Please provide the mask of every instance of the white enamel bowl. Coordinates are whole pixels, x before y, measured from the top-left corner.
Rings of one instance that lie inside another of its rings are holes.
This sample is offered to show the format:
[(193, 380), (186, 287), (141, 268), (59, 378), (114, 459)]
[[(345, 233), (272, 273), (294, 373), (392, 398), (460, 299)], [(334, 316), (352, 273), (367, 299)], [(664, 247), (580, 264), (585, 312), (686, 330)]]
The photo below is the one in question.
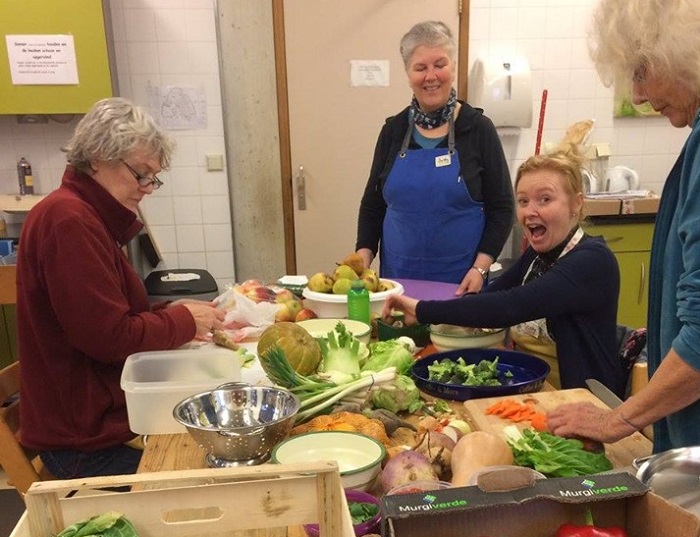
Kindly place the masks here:
[(346, 331), (350, 333), (358, 340), (366, 344), (370, 343), (371, 331), (371, 326), (361, 321), (338, 318), (318, 318), (299, 321), (296, 323), (305, 329), (311, 335), (315, 338), (326, 337), (328, 333), (334, 330), (338, 322), (342, 322), (345, 326)]
[[(319, 318), (347, 318), (347, 296), (342, 294), (323, 293), (311, 291), (307, 286), (302, 293), (305, 307), (314, 311)], [(385, 299), (389, 296), (396, 294), (403, 294), (404, 288), (400, 283), (393, 280), (383, 279), (394, 284), (394, 288), (387, 291), (377, 292), (370, 292), (370, 311), (381, 314)]]
[(276, 445), (273, 449), (271, 458), (274, 463), (287, 464), (312, 461), (333, 460), (337, 461), (341, 477), (343, 488), (365, 490), (371, 487), (381, 471), (381, 464), (386, 454), (384, 446), (376, 440), (360, 433), (340, 431), (321, 431), (307, 433), (290, 437)]
[(506, 334), (506, 329), (480, 329), (456, 326), (445, 324), (438, 324), (429, 326), (431, 341), (437, 350), (441, 352), (460, 349), (473, 348), (486, 348), (498, 346), (503, 344)]

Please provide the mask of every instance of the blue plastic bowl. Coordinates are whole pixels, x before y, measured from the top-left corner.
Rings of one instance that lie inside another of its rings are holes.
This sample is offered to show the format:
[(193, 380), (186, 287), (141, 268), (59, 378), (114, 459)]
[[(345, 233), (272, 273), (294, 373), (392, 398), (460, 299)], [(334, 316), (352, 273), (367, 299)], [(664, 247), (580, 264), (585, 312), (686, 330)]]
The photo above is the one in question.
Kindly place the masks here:
[[(462, 349), (437, 353), (425, 357), (415, 362), (412, 368), (412, 376), (417, 386), (421, 391), (439, 398), (462, 401), (471, 399), (502, 396), (534, 392), (541, 388), (550, 370), (549, 366), (544, 360), (526, 353), (503, 349), (486, 348), (482, 349)], [(498, 364), (497, 368), (503, 384), (499, 386), (467, 386), (437, 382), (429, 380), (428, 367), (436, 361), (447, 359), (455, 361), (461, 357), (468, 364), (475, 364), (483, 360), (493, 361), (498, 356)], [(505, 377), (506, 372), (512, 373), (512, 377)]]

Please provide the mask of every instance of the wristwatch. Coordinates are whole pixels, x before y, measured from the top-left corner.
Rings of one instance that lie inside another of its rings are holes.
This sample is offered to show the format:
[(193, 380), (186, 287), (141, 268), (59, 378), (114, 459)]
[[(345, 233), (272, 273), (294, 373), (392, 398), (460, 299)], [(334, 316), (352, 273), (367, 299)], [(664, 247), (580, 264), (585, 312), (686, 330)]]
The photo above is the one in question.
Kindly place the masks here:
[(488, 271), (485, 270), (475, 265), (474, 266), (470, 267), (478, 272), (479, 272), (483, 279), (486, 279), (488, 275)]

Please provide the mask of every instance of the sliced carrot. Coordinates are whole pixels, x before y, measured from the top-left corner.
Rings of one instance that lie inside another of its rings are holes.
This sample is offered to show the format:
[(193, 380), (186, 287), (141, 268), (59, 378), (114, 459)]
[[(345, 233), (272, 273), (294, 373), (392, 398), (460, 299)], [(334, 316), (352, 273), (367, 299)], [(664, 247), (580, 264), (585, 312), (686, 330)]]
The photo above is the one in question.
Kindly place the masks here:
[(530, 421), (531, 426), (536, 430), (540, 432), (548, 432), (548, 425), (546, 415), (541, 413), (536, 413)]

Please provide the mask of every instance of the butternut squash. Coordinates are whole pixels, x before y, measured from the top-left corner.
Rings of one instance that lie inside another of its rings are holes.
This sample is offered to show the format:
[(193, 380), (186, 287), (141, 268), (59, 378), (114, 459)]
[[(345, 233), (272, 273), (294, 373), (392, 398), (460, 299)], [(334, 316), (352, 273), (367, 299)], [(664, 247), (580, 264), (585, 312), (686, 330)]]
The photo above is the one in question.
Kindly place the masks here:
[(483, 431), (475, 431), (461, 437), (456, 444), (452, 452), (451, 459), (452, 478), (451, 482), (453, 486), (466, 486), (473, 474), (484, 467), (502, 465), (513, 465), (513, 454), (506, 441), (494, 434)]

